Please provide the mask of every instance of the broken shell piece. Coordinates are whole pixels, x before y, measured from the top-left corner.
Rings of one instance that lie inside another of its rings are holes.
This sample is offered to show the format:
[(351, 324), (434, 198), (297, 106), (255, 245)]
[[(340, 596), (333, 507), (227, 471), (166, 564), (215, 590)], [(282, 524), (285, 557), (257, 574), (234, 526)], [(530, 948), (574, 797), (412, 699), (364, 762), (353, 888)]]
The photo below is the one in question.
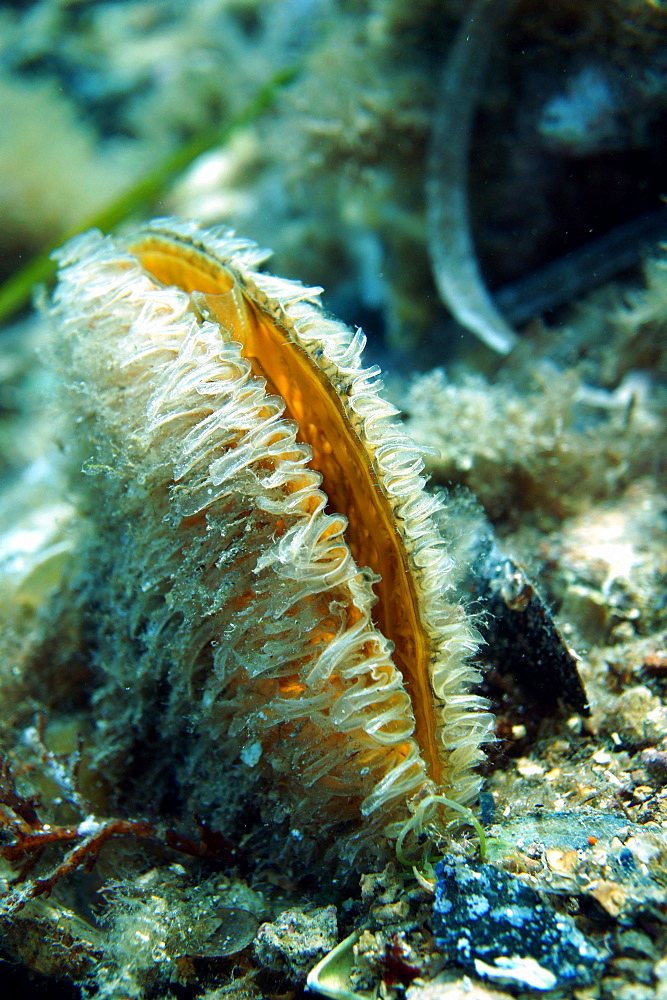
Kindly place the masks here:
[(356, 931), (344, 939), (315, 966), (308, 975), (306, 983), (308, 989), (335, 1000), (372, 1000), (373, 994), (366, 992), (351, 990), (350, 975), (355, 962), (354, 946), (361, 936), (361, 931)]

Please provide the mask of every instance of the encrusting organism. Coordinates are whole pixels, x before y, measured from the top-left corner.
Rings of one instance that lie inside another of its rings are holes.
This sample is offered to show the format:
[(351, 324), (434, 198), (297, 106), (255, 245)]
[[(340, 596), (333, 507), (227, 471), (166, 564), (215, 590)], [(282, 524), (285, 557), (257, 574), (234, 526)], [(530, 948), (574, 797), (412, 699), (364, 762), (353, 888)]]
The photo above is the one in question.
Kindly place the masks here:
[[(110, 758), (133, 757), (133, 746), (154, 743), (156, 731), (183, 793), (196, 811), (230, 809), (239, 783), (262, 788), (262, 814), (277, 821), (289, 813), (294, 828), (338, 834), (337, 851), (352, 853), (382, 830), (395, 837), (419, 801), (436, 792), (464, 805), (474, 800), (480, 782), (474, 771), (492, 722), (483, 700), (469, 692), (478, 675), (468, 660), (476, 647), (476, 636), (460, 606), (447, 593), (452, 577), (446, 541), (436, 524), (446, 517), (442, 502), (424, 491), (422, 453), (394, 421), (395, 409), (380, 396), (379, 370), (362, 365), (363, 335), (326, 316), (316, 303), (319, 291), (257, 272), (266, 253), (224, 231), (203, 231), (194, 223), (161, 220), (118, 240), (92, 232), (73, 240), (60, 254), (60, 279), (50, 310), (59, 335), (55, 349), (69, 418), (65, 444), (82, 525), (75, 590), (98, 678), (95, 703)], [(144, 766), (143, 779), (155, 786), (157, 771)]]

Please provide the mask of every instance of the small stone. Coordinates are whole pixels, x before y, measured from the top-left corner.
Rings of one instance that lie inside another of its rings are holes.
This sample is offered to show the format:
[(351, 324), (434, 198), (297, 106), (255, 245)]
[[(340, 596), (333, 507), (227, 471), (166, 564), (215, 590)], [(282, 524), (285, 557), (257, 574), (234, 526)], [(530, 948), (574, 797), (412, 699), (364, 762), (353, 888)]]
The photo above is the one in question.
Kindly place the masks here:
[(545, 854), (545, 859), (549, 869), (555, 873), (572, 876), (576, 871), (579, 865), (579, 856), (577, 850), (564, 851), (553, 849), (548, 849)]
[(647, 748), (641, 752), (641, 761), (644, 768), (649, 775), (660, 785), (667, 784), (667, 751), (651, 748)]
[(380, 904), (393, 903), (400, 897), (403, 887), (403, 883), (391, 865), (382, 872), (378, 873), (364, 874), (360, 881), (362, 903), (369, 904), (376, 902)]
[(667, 676), (667, 650), (658, 650), (646, 656), (643, 665), (644, 669), (649, 676), (660, 677)]
[(507, 856), (501, 859), (501, 864), (506, 871), (516, 874), (524, 874), (535, 875), (541, 871), (543, 867), (541, 860), (532, 858), (523, 852), (517, 851), (515, 854)]
[(623, 956), (614, 958), (613, 963), (614, 971), (623, 975), (629, 980), (649, 985), (652, 981), (653, 977), (653, 969), (654, 963), (645, 959), (641, 960), (630, 956)]
[(589, 893), (611, 917), (615, 918), (619, 917), (625, 908), (628, 902), (628, 898), (624, 890), (618, 883), (602, 880), (595, 884), (589, 889)]
[(545, 768), (541, 765), (527, 758), (519, 758), (517, 762), (517, 772), (523, 777), (542, 777), (545, 772)]
[(256, 960), (263, 967), (286, 974), (295, 982), (305, 981), (308, 973), (315, 964), (337, 944), (337, 931), (336, 908), (331, 906), (305, 911), (297, 908), (285, 910), (274, 923), (264, 923), (259, 927), (253, 949)]
[(645, 686), (637, 685), (627, 690), (618, 698), (614, 709), (605, 719), (603, 724), (604, 730), (617, 732), (626, 748), (634, 751), (657, 745), (667, 734), (667, 707), (662, 705), (660, 699)]
[(623, 954), (633, 954), (651, 959), (655, 961), (659, 954), (658, 948), (648, 935), (642, 932), (632, 929), (628, 929), (623, 931), (618, 944), (619, 952)]
[(403, 899), (393, 903), (371, 907), (371, 913), (374, 919), (378, 924), (383, 925), (398, 924), (406, 920), (409, 914), (410, 907), (407, 900)]
[(654, 967), (654, 975), (657, 981), (657, 990), (656, 997), (660, 1000), (665, 1000), (667, 997), (667, 956), (659, 960)]
[(620, 981), (613, 989), (613, 992), (607, 995), (613, 996), (615, 1000), (655, 1000), (656, 996), (654, 989), (652, 987), (636, 983)]

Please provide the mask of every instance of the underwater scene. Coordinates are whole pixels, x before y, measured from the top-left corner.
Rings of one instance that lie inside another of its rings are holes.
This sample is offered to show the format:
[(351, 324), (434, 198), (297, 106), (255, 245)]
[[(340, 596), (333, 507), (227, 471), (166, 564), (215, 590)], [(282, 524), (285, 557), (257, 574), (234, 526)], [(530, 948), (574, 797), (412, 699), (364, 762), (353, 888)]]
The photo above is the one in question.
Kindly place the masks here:
[(18, 0), (0, 5), (0, 992), (55, 1000), (478, 1000), (667, 1000), (667, 4), (653, 0)]

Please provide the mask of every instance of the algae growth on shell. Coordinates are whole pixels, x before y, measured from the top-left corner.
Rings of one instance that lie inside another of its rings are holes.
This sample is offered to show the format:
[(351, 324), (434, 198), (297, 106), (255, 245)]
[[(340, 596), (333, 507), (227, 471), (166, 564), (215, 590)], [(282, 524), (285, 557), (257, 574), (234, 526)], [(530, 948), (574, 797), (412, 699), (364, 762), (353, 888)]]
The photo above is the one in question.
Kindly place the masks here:
[[(156, 738), (192, 808), (212, 814), (229, 801), (229, 772), (252, 785), (267, 821), (286, 814), (339, 854), (383, 830), (396, 836), (414, 804), (436, 790), (463, 804), (473, 801), (480, 781), (473, 771), (491, 723), (483, 701), (469, 692), (478, 675), (468, 662), (476, 637), (459, 604), (448, 600), (450, 560), (434, 519), (442, 504), (423, 490), (421, 450), (397, 427), (394, 408), (380, 396), (379, 370), (362, 367), (363, 336), (321, 313), (314, 290), (255, 271), (264, 256), (252, 244), (190, 224), (163, 220), (117, 241), (90, 232), (65, 248), (51, 313), (58, 330), (56, 350), (68, 422), (66, 448), (82, 529), (75, 583), (97, 674), (96, 710), (113, 751), (112, 772)], [(159, 782), (153, 761), (145, 767), (152, 784)]]

